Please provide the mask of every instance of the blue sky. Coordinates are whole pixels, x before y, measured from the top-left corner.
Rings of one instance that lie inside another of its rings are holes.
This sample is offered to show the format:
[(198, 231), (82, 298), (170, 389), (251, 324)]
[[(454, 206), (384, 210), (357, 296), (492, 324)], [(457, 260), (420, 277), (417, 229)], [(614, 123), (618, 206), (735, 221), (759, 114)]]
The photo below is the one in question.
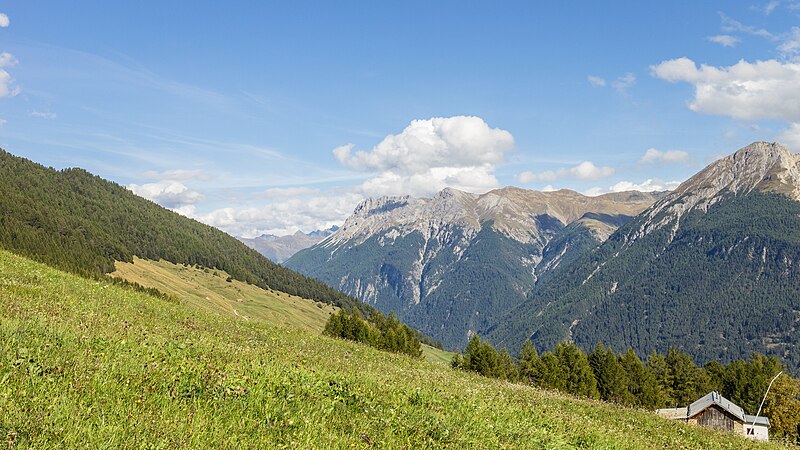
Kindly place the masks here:
[(307, 231), (340, 223), (364, 197), (388, 194), (430, 195), (447, 185), (479, 193), (508, 184), (535, 189), (571, 188), (591, 195), (618, 189), (670, 189), (714, 159), (756, 140), (779, 141), (800, 152), (800, 2), (480, 2), (174, 2), (38, 1), (0, 3), (0, 148), (55, 168), (78, 166), (121, 184), (161, 204), (237, 235)]

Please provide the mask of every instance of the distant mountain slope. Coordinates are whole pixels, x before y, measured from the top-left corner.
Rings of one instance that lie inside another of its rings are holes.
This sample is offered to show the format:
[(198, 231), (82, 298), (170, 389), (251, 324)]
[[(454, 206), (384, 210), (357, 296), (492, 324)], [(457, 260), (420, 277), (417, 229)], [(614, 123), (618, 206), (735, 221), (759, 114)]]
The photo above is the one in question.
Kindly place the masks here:
[(368, 312), (370, 308), (330, 287), (275, 264), (226, 233), (182, 216), (135, 195), (126, 189), (80, 169), (53, 170), (0, 150), (0, 246), (54, 266), (87, 275), (113, 272), (115, 261), (131, 262), (134, 255), (147, 259), (193, 264), (222, 269), (238, 280), (350, 309), (356, 307)]
[(395, 311), (405, 322), (453, 348), (463, 346), (473, 332), (483, 332), (495, 324), (496, 317), (523, 302), (536, 281), (563, 262), (595, 247), (623, 222), (652, 204), (656, 197), (650, 194), (631, 192), (588, 197), (572, 191), (538, 192), (509, 187), (478, 195), (447, 188), (432, 198), (386, 197), (363, 201), (338, 232), (315, 246), (299, 252), (286, 262), (286, 266), (325, 282), (385, 311)]
[(249, 247), (254, 249), (274, 262), (281, 263), (289, 258), (299, 251), (312, 246), (323, 240), (338, 230), (339, 226), (334, 226), (326, 230), (318, 230), (308, 233), (304, 233), (299, 231), (292, 235), (280, 236), (266, 234), (253, 238), (243, 238), (238, 238)]
[(566, 338), (589, 348), (600, 340), (621, 352), (631, 345), (641, 356), (654, 350), (663, 352), (673, 344), (702, 361), (717, 359), (725, 362), (757, 352), (779, 355), (795, 371), (800, 363), (800, 204), (800, 170), (797, 157), (778, 144), (756, 143), (712, 164), (618, 230), (601, 247), (582, 255), (538, 284), (525, 302), (496, 322), (489, 336), (496, 344), (514, 347), (531, 335), (540, 348), (547, 348)]

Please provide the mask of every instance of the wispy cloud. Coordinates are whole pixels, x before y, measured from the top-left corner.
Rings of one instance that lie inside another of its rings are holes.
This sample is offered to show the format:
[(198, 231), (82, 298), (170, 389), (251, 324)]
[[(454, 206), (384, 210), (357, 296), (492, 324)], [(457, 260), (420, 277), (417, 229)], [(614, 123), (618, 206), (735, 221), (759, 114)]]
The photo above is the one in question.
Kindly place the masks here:
[(636, 76), (632, 73), (629, 72), (618, 78), (612, 83), (612, 87), (622, 94), (627, 96), (627, 90), (635, 84), (636, 80)]
[(778, 6), (782, 3), (778, 0), (771, 0), (763, 6), (763, 12), (767, 15), (769, 15), (776, 10)]
[(726, 32), (739, 32), (747, 34), (766, 38), (776, 40), (777, 36), (765, 29), (743, 24), (721, 12), (719, 12), (722, 22), (722, 30)]
[(587, 78), (588, 82), (594, 87), (605, 87), (606, 85), (606, 81), (604, 78), (592, 75), (589, 75)]
[(57, 114), (49, 111), (41, 111), (35, 110), (30, 113), (29, 112), (29, 116), (37, 118), (48, 119), (53, 119), (57, 118)]
[(205, 181), (209, 180), (210, 176), (200, 169), (177, 169), (175, 170), (171, 170), (159, 172), (157, 171), (147, 171), (142, 174), (143, 177), (150, 179), (181, 181), (188, 181), (192, 180)]
[(725, 47), (735, 47), (741, 40), (735, 36), (727, 35), (714, 35), (707, 38), (710, 42), (716, 43)]
[(314, 195), (318, 195), (322, 192), (318, 189), (300, 186), (296, 187), (278, 188), (270, 188), (252, 195), (254, 198), (273, 199), (285, 199), (295, 197), (302, 197)]
[(2, 52), (0, 55), (0, 68), (11, 67), (15, 66), (19, 61), (11, 54), (7, 52)]
[(10, 20), (8, 16), (4, 13), (0, 13), (0, 28), (5, 28), (9, 26), (10, 24)]

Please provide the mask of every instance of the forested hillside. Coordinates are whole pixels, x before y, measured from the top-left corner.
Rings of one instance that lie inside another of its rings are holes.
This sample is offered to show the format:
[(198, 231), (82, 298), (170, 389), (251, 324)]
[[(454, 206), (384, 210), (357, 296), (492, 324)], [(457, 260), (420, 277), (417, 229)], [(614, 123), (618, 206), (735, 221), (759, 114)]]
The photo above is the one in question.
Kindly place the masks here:
[(350, 309), (358, 308), (369, 315), (372, 308), (321, 283), (275, 264), (226, 233), (163, 208), (150, 201), (135, 195), (123, 187), (80, 169), (53, 170), (0, 150), (0, 246), (44, 263), (84, 275), (94, 276), (114, 271), (114, 261), (132, 262), (133, 256), (153, 260), (163, 259), (175, 263), (184, 263), (222, 269), (237, 280)]
[(755, 352), (778, 356), (795, 372), (800, 364), (798, 316), (800, 312), (800, 272), (796, 269), (800, 258), (800, 203), (779, 194), (752, 192), (744, 196), (729, 195), (706, 212), (695, 210), (683, 217), (678, 232), (666, 226), (643, 237), (634, 244), (627, 244), (630, 235), (646, 219), (641, 217), (624, 226), (596, 251), (584, 255), (575, 263), (554, 274), (531, 295), (529, 301), (510, 313), (492, 329), (490, 336), (497, 345), (514, 347), (530, 336), (541, 349), (551, 348), (563, 339), (570, 339), (588, 350), (601, 340), (620, 353), (630, 346), (643, 356), (653, 351), (665, 352), (673, 345), (691, 354), (700, 363), (714, 359), (725, 362), (747, 357)]

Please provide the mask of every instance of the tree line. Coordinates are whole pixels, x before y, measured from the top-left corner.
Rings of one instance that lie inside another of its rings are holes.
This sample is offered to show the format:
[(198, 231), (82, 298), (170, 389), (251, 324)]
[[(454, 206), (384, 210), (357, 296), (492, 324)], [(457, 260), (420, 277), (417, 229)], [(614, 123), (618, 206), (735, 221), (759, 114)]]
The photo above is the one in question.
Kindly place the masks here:
[(367, 320), (357, 309), (350, 313), (341, 308), (336, 314), (331, 314), (322, 333), (328, 336), (346, 339), (367, 344), (378, 349), (398, 353), (402, 353), (419, 358), (422, 354), (422, 348), (417, 332), (398, 320), (393, 311), (388, 317), (378, 312), (373, 313)]
[[(712, 361), (699, 368), (688, 354), (673, 347), (664, 354), (653, 352), (643, 362), (632, 349), (622, 354), (616, 354), (600, 342), (588, 355), (573, 343), (561, 342), (552, 351), (539, 354), (531, 341), (525, 341), (515, 361), (506, 349), (498, 351), (489, 343), (474, 335), (462, 354), (455, 354), (451, 367), (476, 372), (485, 376), (552, 389), (583, 397), (651, 410), (668, 407), (684, 407), (712, 391), (716, 391), (743, 408), (748, 414), (755, 414), (771, 379), (785, 368), (777, 357), (755, 354), (747, 360), (737, 360), (725, 365)], [(770, 418), (772, 436), (800, 444), (800, 380), (783, 373), (769, 391), (762, 414)]]

